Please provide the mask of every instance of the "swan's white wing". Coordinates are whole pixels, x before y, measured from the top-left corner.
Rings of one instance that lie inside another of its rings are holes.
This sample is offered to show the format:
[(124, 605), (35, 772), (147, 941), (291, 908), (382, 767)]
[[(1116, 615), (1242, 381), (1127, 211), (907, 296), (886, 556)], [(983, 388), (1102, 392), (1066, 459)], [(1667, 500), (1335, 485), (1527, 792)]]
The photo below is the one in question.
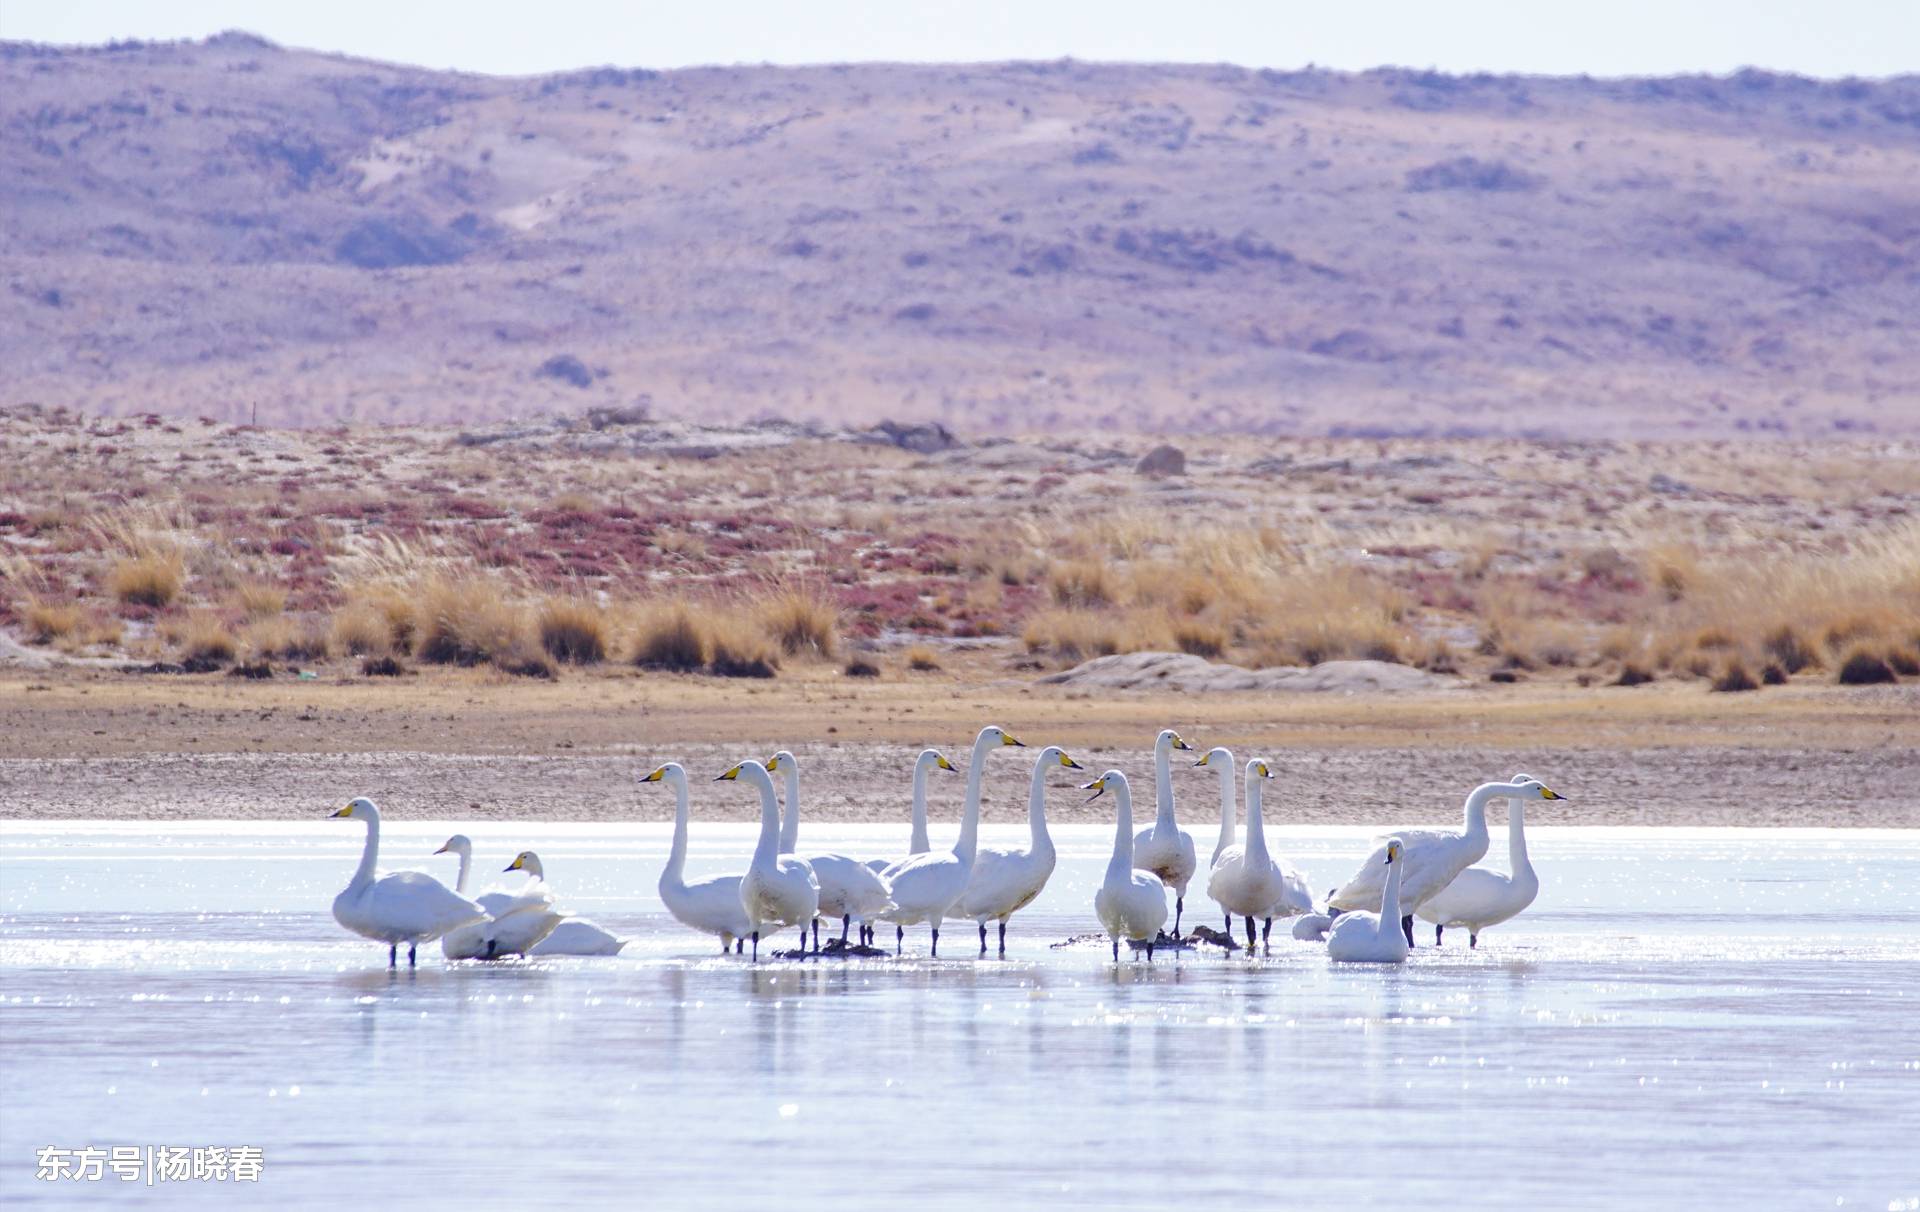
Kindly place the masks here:
[(990, 848), (978, 852), (965, 890), (954, 908), (958, 916), (976, 918), (997, 917), (1015, 912), (1031, 903), (1043, 889), (1052, 872), (1054, 863), (1023, 849)]
[(711, 877), (690, 883), (666, 899), (670, 910), (677, 919), (698, 930), (741, 938), (751, 933), (751, 927), (741, 902), (741, 875), (734, 874)]
[(567, 918), (527, 953), (538, 956), (563, 955), (588, 956), (603, 956), (616, 955), (627, 941), (585, 919)]
[(1274, 859), (1282, 887), (1281, 895), (1268, 912), (1271, 917), (1288, 917), (1300, 914), (1310, 914), (1314, 907), (1313, 897), (1303, 874), (1295, 865), (1284, 859)]
[(889, 883), (884, 876), (872, 870), (865, 864), (842, 853), (808, 854), (806, 860), (812, 868), (820, 886), (821, 914), (829, 916), (851, 915), (863, 918), (881, 913), (892, 906)]
[(401, 871), (384, 876), (369, 885), (360, 903), (360, 914), (369, 922), (403, 937), (426, 939), (435, 938), (449, 930), (484, 919), (487, 915), (481, 906), (459, 895), (428, 874), (416, 871)]
[(529, 881), (519, 889), (491, 888), (473, 899), (492, 917), (499, 918), (509, 913), (522, 910), (551, 908), (554, 903), (554, 897), (544, 881)]

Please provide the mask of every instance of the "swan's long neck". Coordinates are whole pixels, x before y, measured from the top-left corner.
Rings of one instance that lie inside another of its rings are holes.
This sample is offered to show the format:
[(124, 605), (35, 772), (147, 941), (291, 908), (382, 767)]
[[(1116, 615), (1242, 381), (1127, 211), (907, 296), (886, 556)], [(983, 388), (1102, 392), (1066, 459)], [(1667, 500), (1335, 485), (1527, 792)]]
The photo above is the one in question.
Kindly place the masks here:
[(456, 883), (456, 891), (462, 895), (466, 893), (472, 859), (471, 847), (462, 847), (456, 851), (459, 862)]
[(356, 808), (355, 815), (363, 816), (366, 822), (367, 830), (362, 856), (349, 886), (357, 886), (371, 882), (375, 873), (378, 855), (380, 830), (380, 820), (377, 810), (370, 808), (363, 811)]
[(1508, 797), (1508, 808), (1510, 871), (1515, 880), (1533, 880), (1537, 878), (1530, 862), (1524, 831), (1524, 814), (1523, 801), (1517, 797)]
[(1390, 932), (1399, 933), (1401, 929), (1400, 897), (1402, 860), (1390, 863), (1383, 897), (1379, 927), (1379, 937), (1388, 938)]
[(1505, 792), (1507, 784), (1489, 783), (1475, 788), (1467, 797), (1464, 808), (1464, 833), (1467, 839), (1477, 843), (1483, 850), (1489, 837), (1485, 809), (1489, 801)]
[(931, 849), (928, 835), (927, 816), (927, 777), (937, 761), (924, 757), (915, 764), (909, 854), (927, 853)]
[(1162, 735), (1157, 739), (1155, 749), (1156, 800), (1157, 808), (1155, 832), (1170, 836), (1177, 828), (1175, 817), (1174, 798), (1170, 762), (1172, 738)]
[(524, 862), (522, 868), (530, 880), (537, 881), (544, 881), (544, 872), (542, 863), (537, 856), (530, 856)]
[(789, 755), (783, 755), (780, 762), (785, 784), (785, 815), (780, 834), (780, 853), (793, 853), (797, 847), (800, 805), (799, 792), (799, 774), (796, 761)]
[(1036, 853), (1051, 853), (1053, 849), (1045, 814), (1046, 777), (1050, 766), (1058, 762), (1057, 755), (1045, 754), (1036, 762), (1030, 785), (1029, 820), (1032, 851)]
[(1247, 838), (1245, 852), (1250, 866), (1266, 862), (1268, 856), (1264, 827), (1262, 805), (1262, 795), (1264, 779), (1256, 774), (1249, 773), (1246, 778), (1245, 794), (1247, 806)]
[(977, 833), (983, 773), (988, 754), (992, 748), (1000, 743), (997, 737), (984, 729), (974, 743), (969, 765), (962, 822), (959, 837), (952, 851), (964, 861), (972, 862), (977, 849)]
[(1223, 758), (1219, 776), (1221, 799), (1221, 822), (1219, 835), (1214, 851), (1216, 861), (1221, 851), (1234, 844), (1236, 838), (1237, 816), (1234, 795), (1232, 757), (1228, 755)]
[(1128, 880), (1133, 867), (1133, 830), (1130, 789), (1123, 781), (1114, 787), (1117, 817), (1114, 847), (1107, 874), (1108, 881), (1124, 882)]
[(754, 866), (763, 868), (773, 866), (778, 858), (781, 826), (779, 809), (771, 776), (764, 769), (749, 765), (744, 771), (761, 793), (761, 827), (753, 860)]
[(685, 861), (688, 847), (688, 834), (690, 813), (688, 784), (684, 775), (671, 772), (667, 776), (673, 783), (676, 796), (675, 822), (670, 850), (666, 865), (662, 873), (662, 882), (682, 882)]

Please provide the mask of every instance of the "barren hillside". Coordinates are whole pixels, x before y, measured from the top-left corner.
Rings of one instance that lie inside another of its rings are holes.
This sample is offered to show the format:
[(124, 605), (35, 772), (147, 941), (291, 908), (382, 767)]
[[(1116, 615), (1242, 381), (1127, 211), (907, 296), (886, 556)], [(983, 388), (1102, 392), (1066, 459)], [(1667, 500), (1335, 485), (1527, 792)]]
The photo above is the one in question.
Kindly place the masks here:
[(649, 399), (657, 410), (723, 420), (766, 413), (844, 421), (933, 416), (967, 431), (1040, 429), (1650, 436), (1920, 432), (1920, 77), (1832, 84), (1774, 75), (1624, 81), (1079, 64), (595, 71), (521, 80), (441, 73), (289, 50), (233, 34), (205, 42), (73, 50), (0, 44), (0, 350), (10, 368), (0, 400), (321, 425), (338, 420), (463, 420)]

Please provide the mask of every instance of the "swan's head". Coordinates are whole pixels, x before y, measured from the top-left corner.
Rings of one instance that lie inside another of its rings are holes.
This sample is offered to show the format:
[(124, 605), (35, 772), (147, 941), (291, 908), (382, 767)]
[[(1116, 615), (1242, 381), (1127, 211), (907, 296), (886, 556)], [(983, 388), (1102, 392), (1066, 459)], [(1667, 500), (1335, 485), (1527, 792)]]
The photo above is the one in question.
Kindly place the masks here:
[(1224, 765), (1230, 770), (1232, 764), (1233, 756), (1230, 750), (1224, 747), (1214, 747), (1206, 752), (1203, 756), (1194, 763), (1194, 767), (1203, 767)]
[(371, 816), (377, 816), (377, 809), (373, 801), (365, 797), (358, 797), (329, 815), (333, 818), (363, 818)]
[(1566, 798), (1547, 787), (1537, 779), (1525, 774), (1518, 774), (1511, 779), (1509, 785), (1515, 789), (1519, 798), (1536, 798), (1548, 801), (1564, 801)]
[(989, 725), (982, 729), (979, 735), (978, 742), (983, 742), (990, 746), (996, 744), (1003, 746), (1024, 747), (1024, 743), (1019, 740), (999, 726)]
[(797, 771), (797, 759), (790, 751), (782, 750), (771, 756), (764, 764), (765, 769), (770, 773), (780, 771), (783, 767), (791, 771)]
[(1090, 803), (1110, 789), (1116, 790), (1116, 794), (1127, 791), (1128, 787), (1126, 776), (1118, 770), (1108, 770), (1098, 778), (1087, 784), (1082, 785), (1081, 789), (1090, 790), (1094, 793), (1085, 802)]
[(1160, 732), (1156, 740), (1156, 746), (1164, 746), (1172, 750), (1187, 751), (1192, 751), (1193, 747), (1179, 736), (1174, 729), (1165, 729)]
[(765, 773), (766, 767), (757, 761), (749, 760), (735, 765), (714, 779), (714, 781), (737, 781), (751, 770)]
[(1246, 765), (1246, 777), (1251, 780), (1262, 780), (1271, 779), (1275, 777), (1267, 762), (1263, 759), (1250, 759)]
[(464, 858), (471, 855), (472, 845), (469, 838), (465, 835), (456, 834), (452, 836), (434, 853), (438, 854), (451, 852)]
[(509, 872), (514, 871), (524, 871), (537, 879), (542, 875), (543, 869), (540, 860), (535, 852), (525, 851), (517, 855), (507, 867), (502, 870)]
[(1401, 839), (1396, 837), (1388, 840), (1386, 847), (1386, 853), (1385, 864), (1390, 865), (1401, 858), (1404, 847)]
[(956, 767), (952, 763), (944, 754), (936, 750), (928, 749), (921, 754), (919, 761), (927, 766), (948, 771), (955, 771)]
[(1058, 746), (1049, 746), (1041, 751), (1036, 763), (1037, 767), (1043, 769), (1048, 766), (1056, 763), (1061, 767), (1069, 769), (1085, 769), (1079, 763)]
[(677, 763), (666, 763), (639, 777), (638, 782), (643, 783), (656, 783), (666, 781), (670, 779), (685, 782), (685, 770)]

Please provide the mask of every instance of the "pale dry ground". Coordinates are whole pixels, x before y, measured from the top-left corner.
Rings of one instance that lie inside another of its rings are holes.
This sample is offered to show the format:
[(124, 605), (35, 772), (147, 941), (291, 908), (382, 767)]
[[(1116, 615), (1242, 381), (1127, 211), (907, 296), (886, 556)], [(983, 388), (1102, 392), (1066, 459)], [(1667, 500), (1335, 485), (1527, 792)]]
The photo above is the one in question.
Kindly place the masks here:
[[(634, 787), (634, 774), (655, 761), (681, 760), (695, 777), (698, 818), (745, 821), (756, 808), (745, 792), (704, 782), (733, 761), (788, 746), (803, 757), (807, 813), (833, 821), (905, 821), (912, 753), (934, 743), (963, 764), (972, 734), (984, 722), (1004, 724), (1031, 745), (1064, 744), (1094, 771), (1116, 764), (1150, 787), (1150, 739), (1159, 726), (1177, 726), (1198, 746), (1221, 744), (1278, 759), (1280, 820), (1353, 825), (1448, 819), (1471, 784), (1525, 769), (1572, 798), (1544, 819), (1568, 824), (1920, 826), (1920, 687), (1784, 687), (1760, 696), (1706, 696), (1696, 686), (1469, 688), (1410, 696), (1120, 696), (1098, 699), (1018, 682), (933, 675), (900, 681), (848, 682), (825, 668), (759, 685), (614, 670), (538, 685), (485, 672), (433, 671), (395, 683), (345, 679), (261, 683), (64, 670), (0, 676), (0, 815), (9, 818), (303, 818), (315, 816), (348, 795), (372, 794), (393, 818), (665, 821), (672, 801)], [(993, 756), (984, 812), (988, 822), (1024, 819), (1027, 756), (1011, 750)], [(1183, 820), (1204, 833), (1218, 808), (1212, 775), (1180, 770)], [(1049, 809), (1057, 821), (1106, 821), (1108, 804), (1087, 805), (1059, 779)], [(934, 784), (934, 820), (956, 819), (962, 783), (955, 775)]]

